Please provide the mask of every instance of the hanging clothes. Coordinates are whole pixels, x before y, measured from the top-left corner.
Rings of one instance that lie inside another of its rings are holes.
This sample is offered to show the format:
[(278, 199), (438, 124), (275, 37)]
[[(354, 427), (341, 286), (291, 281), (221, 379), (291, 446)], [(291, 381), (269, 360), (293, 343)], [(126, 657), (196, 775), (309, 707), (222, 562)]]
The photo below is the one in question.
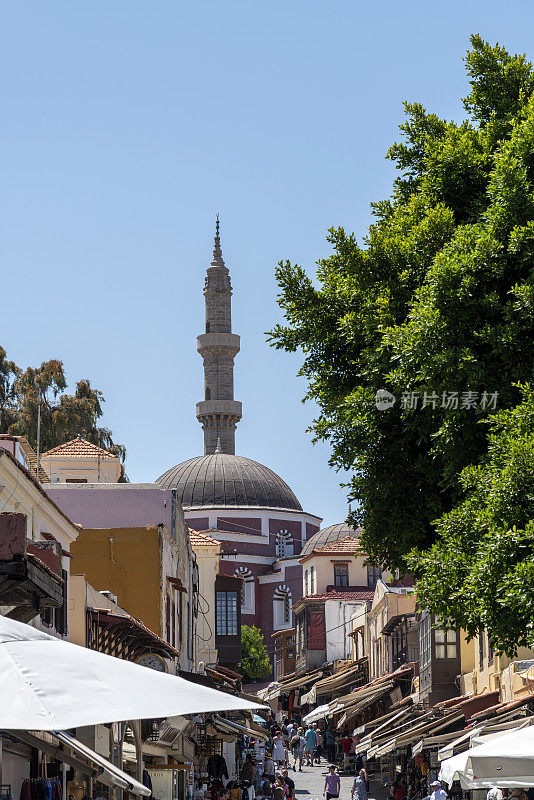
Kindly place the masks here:
[(38, 778), (36, 779), (27, 779), (23, 781), (20, 793), (20, 800), (63, 800), (63, 793), (62, 780), (58, 778)]

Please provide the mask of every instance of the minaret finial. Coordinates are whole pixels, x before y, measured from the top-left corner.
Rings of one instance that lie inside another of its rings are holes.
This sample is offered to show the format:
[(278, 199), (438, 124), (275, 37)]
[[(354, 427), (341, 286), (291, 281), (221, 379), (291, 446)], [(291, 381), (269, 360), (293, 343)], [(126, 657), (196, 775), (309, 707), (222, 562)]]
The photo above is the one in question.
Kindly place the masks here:
[(235, 429), (242, 416), (242, 407), (239, 401), (234, 400), (234, 359), (240, 349), (240, 337), (232, 332), (231, 317), (231, 305), (232, 289), (229, 272), (223, 260), (220, 244), (220, 219), (216, 215), (215, 244), (212, 261), (207, 270), (204, 286), (205, 308), (205, 332), (197, 338), (197, 349), (204, 362), (204, 399), (196, 405), (196, 415), (203, 428), (204, 436), (204, 455), (216, 453), (231, 455), (235, 454)]
[(224, 264), (220, 242), (220, 227), (219, 214), (217, 214), (216, 221), (216, 231), (214, 241), (213, 259), (212, 263), (220, 263)]

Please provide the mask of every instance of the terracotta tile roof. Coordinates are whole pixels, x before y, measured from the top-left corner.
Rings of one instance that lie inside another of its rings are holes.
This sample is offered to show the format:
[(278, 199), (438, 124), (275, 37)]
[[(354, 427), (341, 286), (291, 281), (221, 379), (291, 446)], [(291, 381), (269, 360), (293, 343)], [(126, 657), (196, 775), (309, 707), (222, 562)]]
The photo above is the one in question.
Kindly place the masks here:
[(189, 531), (189, 535), (192, 546), (193, 545), (220, 545), (220, 542), (203, 532), (197, 531), (190, 528)]
[(374, 596), (374, 591), (363, 587), (361, 589), (345, 591), (341, 590), (337, 591), (330, 591), (323, 593), (303, 596), (302, 600), (343, 600), (351, 602), (352, 601), (363, 601), (372, 600)]
[(361, 555), (362, 551), (361, 544), (359, 538), (348, 536), (336, 541), (330, 542), (323, 546), (312, 550), (313, 554), (353, 554), (357, 553)]
[(42, 454), (41, 458), (56, 457), (81, 458), (95, 459), (99, 457), (102, 459), (117, 459), (117, 456), (81, 437), (78, 437), (74, 439), (57, 446)]

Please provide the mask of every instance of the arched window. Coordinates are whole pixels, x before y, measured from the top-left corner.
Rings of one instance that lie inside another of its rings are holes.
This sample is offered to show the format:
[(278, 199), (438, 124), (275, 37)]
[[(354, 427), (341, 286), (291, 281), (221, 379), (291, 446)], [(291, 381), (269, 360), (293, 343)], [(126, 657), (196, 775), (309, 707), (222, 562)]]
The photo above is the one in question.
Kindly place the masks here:
[(275, 591), (273, 597), (273, 614), (274, 630), (280, 630), (290, 628), (292, 624), (292, 598), (290, 589), (284, 585), (280, 585)]
[(293, 539), (291, 533), (287, 530), (284, 529), (277, 532), (276, 537), (276, 554), (278, 558), (288, 557), (293, 555)]
[(207, 387), (205, 389), (205, 400), (208, 401), (210, 400), (210, 389), (211, 388)]
[(241, 594), (241, 607), (242, 613), (255, 613), (254, 602), (254, 577), (251, 571), (245, 567), (238, 567), (235, 571), (234, 575), (243, 579)]

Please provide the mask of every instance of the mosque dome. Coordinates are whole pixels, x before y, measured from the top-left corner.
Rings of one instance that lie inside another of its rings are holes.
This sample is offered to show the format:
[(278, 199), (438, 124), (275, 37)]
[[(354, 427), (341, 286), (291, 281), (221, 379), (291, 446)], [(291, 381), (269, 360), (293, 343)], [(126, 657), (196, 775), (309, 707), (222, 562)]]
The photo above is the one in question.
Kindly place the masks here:
[(190, 459), (171, 468), (157, 479), (157, 483), (163, 488), (173, 488), (178, 490), (178, 498), (185, 509), (203, 507), (247, 507), (276, 508), (301, 511), (302, 507), (290, 487), (275, 473), (267, 467), (255, 461), (245, 457), (218, 451), (214, 453)]
[(322, 547), (330, 543), (338, 541), (347, 537), (359, 538), (362, 532), (362, 527), (354, 529), (350, 527), (344, 522), (326, 527), (320, 530), (309, 538), (306, 542), (300, 554), (302, 556), (309, 554), (315, 549)]

